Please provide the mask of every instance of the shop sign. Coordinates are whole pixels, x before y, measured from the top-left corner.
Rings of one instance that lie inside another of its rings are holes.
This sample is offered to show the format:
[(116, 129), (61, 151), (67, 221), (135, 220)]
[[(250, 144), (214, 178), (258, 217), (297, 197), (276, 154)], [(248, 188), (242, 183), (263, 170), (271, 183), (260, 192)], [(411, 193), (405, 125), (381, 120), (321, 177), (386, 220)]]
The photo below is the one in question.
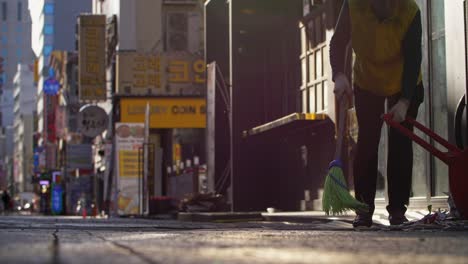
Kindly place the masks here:
[(38, 170), (41, 171), (44, 169), (45, 169), (46, 165), (46, 153), (47, 152), (43, 151), (39, 153), (39, 165)]
[(44, 133), (46, 136), (47, 141), (50, 142), (54, 143), (56, 140), (57, 135), (56, 130), (56, 110), (58, 102), (58, 96), (56, 95), (46, 95), (45, 94), (44, 99), (46, 103), (45, 112), (46, 118), (44, 118), (44, 121), (46, 129)]
[(51, 195), (51, 205), (53, 214), (57, 215), (62, 213), (63, 209), (63, 189), (61, 185), (57, 184), (53, 184)]
[(181, 145), (179, 143), (175, 143), (174, 145), (173, 143), (173, 163), (177, 163), (181, 161), (181, 156), (182, 158), (181, 151), (182, 153), (181, 149)]
[(98, 101), (106, 99), (106, 90), (105, 71), (106, 63), (105, 58), (106, 54), (105, 47), (105, 42), (106, 16), (104, 15), (85, 14), (79, 16), (79, 37), (78, 41), (79, 63), (79, 99), (82, 101)]
[(144, 140), (144, 127), (143, 123), (116, 123), (116, 133), (117, 159), (119, 163), (118, 170), (121, 178), (134, 178), (138, 177), (141, 173), (141, 169), (139, 165), (139, 156), (138, 152), (142, 145)]
[(56, 133), (58, 138), (63, 138), (65, 137), (67, 132), (66, 115), (66, 110), (65, 106), (58, 106), (56, 109), (55, 117), (55, 121)]
[(44, 81), (43, 88), (44, 93), (47, 95), (56, 95), (58, 92), (60, 88), (60, 84), (57, 80), (52, 77), (50, 77)]
[(34, 83), (36, 86), (39, 81), (39, 60), (37, 59), (34, 60), (33, 73), (33, 77)]
[(206, 100), (203, 98), (159, 98), (145, 99), (127, 98), (121, 100), (121, 121), (131, 123), (144, 123), (146, 106), (147, 102), (150, 104), (150, 128), (206, 128)]
[(201, 57), (189, 53), (179, 52), (166, 52), (165, 56), (167, 63), (167, 90), (171, 92), (172, 95), (180, 94), (187, 95), (192, 95), (201, 94), (201, 90), (205, 89), (206, 77), (206, 63)]
[(119, 52), (117, 55), (117, 94), (134, 95), (157, 95), (164, 94), (163, 90), (164, 74), (161, 56), (154, 54), (141, 54), (134, 52)]
[(53, 169), (57, 167), (57, 145), (55, 144), (48, 143), (46, 147), (45, 157), (46, 159), (46, 168), (51, 169)]
[(78, 169), (92, 169), (93, 167), (92, 144), (67, 144), (67, 151), (66, 158), (67, 156), (67, 161), (66, 167), (71, 170)]
[(37, 152), (33, 154), (33, 163), (35, 170), (36, 172), (37, 170), (37, 169), (39, 166), (39, 152), (38, 154)]
[(160, 54), (145, 54), (133, 52), (119, 52), (117, 55), (117, 93), (121, 95), (194, 95), (201, 94), (205, 81), (206, 64), (201, 57), (187, 52), (175, 52)]
[(107, 128), (108, 122), (108, 115), (105, 110), (100, 107), (93, 105), (86, 105), (81, 108), (78, 114), (78, 123), (79, 131), (84, 135), (93, 138), (102, 133)]
[(138, 201), (139, 197), (138, 192), (138, 177), (142, 176), (143, 158), (139, 156), (143, 145), (144, 137), (144, 123), (116, 123), (115, 129), (116, 137), (116, 153), (118, 180), (118, 211), (120, 215), (137, 214), (138, 212)]

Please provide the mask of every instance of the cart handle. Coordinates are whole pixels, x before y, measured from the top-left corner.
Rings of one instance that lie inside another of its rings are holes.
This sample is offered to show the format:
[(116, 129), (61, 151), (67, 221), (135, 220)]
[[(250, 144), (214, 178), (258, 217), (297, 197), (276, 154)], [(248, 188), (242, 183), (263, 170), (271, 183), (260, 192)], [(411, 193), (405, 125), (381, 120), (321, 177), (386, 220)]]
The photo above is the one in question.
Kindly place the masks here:
[[(449, 157), (448, 153), (443, 152), (433, 146), (410, 130), (399, 123), (394, 121), (392, 114), (383, 114), (383, 119), (387, 124), (396, 129), (417, 143), (428, 151), (435, 156), (444, 162), (444, 163), (449, 164)], [(443, 146), (449, 150), (453, 154), (461, 153), (461, 150), (444, 139), (438, 135), (415, 120), (409, 117), (405, 119), (407, 122), (415, 127)]]

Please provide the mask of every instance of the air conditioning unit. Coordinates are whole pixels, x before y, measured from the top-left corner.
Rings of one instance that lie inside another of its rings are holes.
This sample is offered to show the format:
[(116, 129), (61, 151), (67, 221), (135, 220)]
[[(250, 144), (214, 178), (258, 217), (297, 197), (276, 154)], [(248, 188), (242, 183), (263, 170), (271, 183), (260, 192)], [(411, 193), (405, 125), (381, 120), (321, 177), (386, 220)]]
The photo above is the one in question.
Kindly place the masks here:
[(166, 14), (166, 47), (168, 51), (184, 51), (188, 49), (188, 14), (184, 12), (171, 12)]

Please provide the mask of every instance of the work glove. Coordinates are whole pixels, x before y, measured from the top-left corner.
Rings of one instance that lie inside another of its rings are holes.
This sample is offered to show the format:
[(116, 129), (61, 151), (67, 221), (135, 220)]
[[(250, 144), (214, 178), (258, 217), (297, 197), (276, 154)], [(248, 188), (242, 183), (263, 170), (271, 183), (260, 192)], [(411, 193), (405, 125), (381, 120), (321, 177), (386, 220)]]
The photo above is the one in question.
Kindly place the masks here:
[(402, 98), (400, 99), (399, 99), (397, 103), (390, 109), (389, 114), (393, 115), (392, 116), (393, 121), (400, 123), (404, 121), (405, 121), (408, 109), (410, 105), (410, 101), (408, 99)]
[(337, 98), (341, 98), (344, 95), (346, 95), (350, 97), (352, 96), (353, 92), (349, 81), (345, 74), (341, 73), (337, 73), (339, 74), (335, 77), (335, 85), (334, 92)]

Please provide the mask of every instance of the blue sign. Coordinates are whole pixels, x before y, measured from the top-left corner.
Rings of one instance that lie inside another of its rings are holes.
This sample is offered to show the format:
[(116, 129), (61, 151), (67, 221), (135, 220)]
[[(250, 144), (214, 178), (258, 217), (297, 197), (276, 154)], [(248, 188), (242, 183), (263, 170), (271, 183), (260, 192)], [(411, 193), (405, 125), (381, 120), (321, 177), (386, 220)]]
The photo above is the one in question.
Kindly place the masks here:
[(52, 189), (51, 197), (52, 213), (55, 214), (61, 214), (63, 210), (63, 189), (61, 185), (57, 184), (55, 184)]
[(60, 88), (60, 83), (56, 80), (53, 78), (48, 78), (48, 79), (44, 81), (43, 90), (46, 95), (56, 95), (58, 92)]
[(38, 146), (34, 148), (34, 152), (37, 153), (41, 153), (44, 149), (44, 147), (42, 146)]
[(39, 153), (34, 153), (33, 159), (34, 161), (34, 167), (38, 167), (39, 165)]

